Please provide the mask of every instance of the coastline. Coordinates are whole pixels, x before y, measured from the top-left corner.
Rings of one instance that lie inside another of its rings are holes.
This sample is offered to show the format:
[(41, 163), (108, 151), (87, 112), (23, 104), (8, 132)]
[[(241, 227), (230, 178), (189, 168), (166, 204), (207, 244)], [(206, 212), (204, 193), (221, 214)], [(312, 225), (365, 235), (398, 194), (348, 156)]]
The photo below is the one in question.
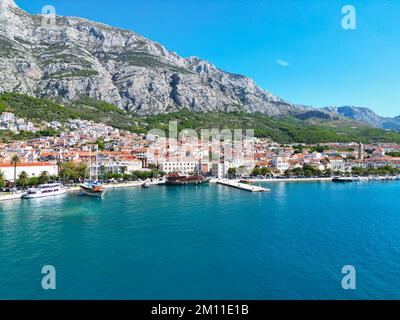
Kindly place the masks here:
[(21, 198), (23, 194), (24, 193), (13, 193), (15, 194), (10, 194), (0, 195), (0, 202), (10, 200), (14, 200), (21, 199)]
[[(103, 184), (104, 189), (111, 189), (130, 188), (141, 187), (144, 183), (147, 185), (160, 185), (165, 183), (165, 181), (163, 180), (158, 180), (154, 181), (137, 181), (125, 183), (113, 183)], [(78, 192), (80, 189), (80, 185), (76, 186), (70, 187), (69, 192)]]
[[(148, 185), (160, 185), (166, 183), (162, 180), (159, 180), (155, 181), (138, 181), (126, 183), (119, 183), (105, 184), (103, 185), (105, 189), (110, 189), (131, 188), (136, 188), (140, 187), (145, 183)], [(0, 202), (4, 201), (22, 199), (22, 197), (24, 193), (22, 191), (21, 193), (17, 193), (1, 195), (0, 193)], [(70, 187), (67, 193), (74, 193), (79, 192), (80, 188), (79, 184), (78, 186), (74, 186)]]
[[(255, 183), (278, 183), (276, 182), (293, 183), (297, 182), (301, 183), (324, 182), (331, 182), (335, 177), (318, 177), (314, 178), (272, 178), (258, 179), (260, 178), (248, 179)], [(134, 188), (139, 188), (145, 183), (148, 185), (160, 185), (165, 184), (165, 180), (157, 180), (153, 181), (137, 181), (124, 183), (120, 182), (116, 183), (109, 183), (103, 185), (105, 189), (111, 189)], [(0, 203), (4, 201), (22, 199), (23, 192), (19, 193), (5, 194), (3, 196), (0, 192)], [(79, 184), (74, 186), (70, 187), (67, 193), (77, 193), (80, 189)], [(378, 179), (372, 181), (399, 181), (400, 177), (396, 177), (395, 179)], [(216, 184), (226, 179), (213, 178), (209, 181)], [(230, 179), (227, 181), (233, 182), (240, 183), (241, 179)]]

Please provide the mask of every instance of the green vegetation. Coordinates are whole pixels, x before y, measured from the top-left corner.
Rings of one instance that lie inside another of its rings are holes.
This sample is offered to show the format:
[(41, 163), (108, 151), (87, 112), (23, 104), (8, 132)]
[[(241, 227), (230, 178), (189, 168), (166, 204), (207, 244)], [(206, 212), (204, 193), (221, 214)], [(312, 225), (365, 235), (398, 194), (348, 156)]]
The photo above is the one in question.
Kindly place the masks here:
[(380, 176), (385, 175), (396, 175), (400, 174), (400, 169), (391, 167), (392, 166), (383, 166), (385, 167), (377, 168), (360, 168), (356, 167), (352, 168), (352, 174), (356, 176), (365, 176), (376, 175)]
[[(135, 126), (130, 115), (123, 110), (111, 104), (91, 98), (81, 98), (67, 106), (59, 104), (53, 101), (32, 97), (25, 95), (13, 93), (4, 93), (0, 95), (0, 112), (12, 112), (18, 117), (33, 121), (37, 126), (46, 122), (57, 121), (64, 123), (71, 119), (82, 119), (105, 123), (120, 129), (135, 131)], [(31, 139), (36, 137), (56, 134), (55, 130), (46, 130), (38, 133), (22, 133), (18, 136), (10, 132), (0, 132), (0, 137), (3, 141), (10, 140), (22, 140)]]
[[(296, 145), (293, 147), (297, 152), (294, 153), (301, 153), (305, 150), (303, 149), (307, 149), (311, 152), (317, 152), (321, 153), (325, 151), (331, 149), (327, 146), (319, 146), (321, 145), (314, 146), (300, 145)], [(353, 150), (352, 148), (351, 150)]]
[(38, 180), (39, 184), (44, 184), (49, 182), (50, 181), (50, 177), (48, 172), (46, 171), (44, 171), (39, 175)]
[[(108, 54), (103, 56), (106, 60), (111, 58), (117, 61), (126, 63), (133, 66), (140, 67), (160, 68), (169, 69), (169, 70), (184, 74), (194, 73), (188, 69), (175, 66), (164, 62), (158, 57), (154, 55), (148, 54), (149, 53), (134, 51), (136, 52), (125, 52), (122, 54), (118, 53)], [(144, 41), (143, 43), (144, 47), (145, 45)]]
[(321, 124), (315, 125), (296, 119), (290, 117), (276, 118), (272, 118), (260, 113), (251, 114), (243, 112), (223, 113), (225, 112), (195, 113), (185, 109), (178, 112), (132, 119), (140, 124), (137, 128), (139, 132), (145, 132), (150, 128), (158, 128), (168, 133), (169, 121), (178, 120), (178, 131), (186, 128), (198, 130), (202, 129), (254, 129), (255, 136), (269, 138), (280, 143), (304, 143), (309, 144), (335, 142), (351, 142), (355, 141), (374, 142), (393, 142), (400, 143), (400, 133), (378, 129), (360, 125), (357, 127), (347, 127), (343, 124), (334, 127)]
[(116, 180), (133, 181), (150, 179), (159, 177), (165, 175), (165, 173), (157, 169), (153, 169), (149, 171), (133, 171), (129, 173), (124, 172), (122, 169), (120, 173), (107, 172), (101, 175), (104, 181), (105, 180)]
[(6, 187), (6, 182), (4, 172), (0, 171), (0, 188), (2, 188)]
[(5, 130), (1, 130), (0, 133), (0, 141), (6, 143), (12, 141), (23, 141), (31, 139), (38, 137), (35, 133), (27, 132), (25, 132), (23, 131), (18, 134), (11, 132), (13, 131)]
[(311, 166), (311, 165), (306, 164), (302, 167), (300, 167), (289, 170), (286, 170), (284, 174), (286, 178), (287, 177), (331, 177), (334, 173), (331, 169), (327, 169), (323, 171), (322, 171)]
[(80, 114), (71, 109), (51, 101), (32, 97), (26, 95), (11, 93), (4, 93), (0, 95), (0, 103), (3, 107), (3, 111), (13, 112), (16, 116), (38, 123), (44, 121), (48, 122), (55, 121), (65, 122), (69, 119), (75, 119), (80, 117)]
[(398, 152), (389, 152), (385, 154), (392, 157), (400, 157), (400, 151)]
[(60, 164), (59, 176), (61, 180), (65, 183), (74, 182), (79, 182), (87, 178), (88, 174), (88, 168), (86, 164), (85, 163), (81, 163), (77, 164), (73, 162), (68, 162)]
[(105, 143), (103, 139), (97, 139), (95, 143), (98, 147), (99, 150), (105, 150)]
[(14, 181), (16, 181), (16, 176), (17, 166), (21, 161), (19, 156), (17, 155), (13, 155), (11, 159), (11, 163), (14, 167)]
[(19, 175), (17, 180), (16, 182), (16, 186), (24, 189), (25, 188), (29, 185), (29, 178), (28, 174), (24, 171), (22, 171)]
[(106, 102), (89, 97), (81, 97), (81, 98), (75, 101), (73, 105), (90, 107), (98, 111), (110, 113), (117, 113), (122, 115), (126, 115), (127, 114), (124, 110), (117, 107), (116, 106)]
[(255, 167), (250, 175), (255, 177), (260, 176), (267, 176), (271, 175), (272, 172), (270, 168), (262, 167), (263, 168)]
[(19, 131), (19, 133), (18, 134), (13, 132), (9, 130), (4, 130), (0, 131), (0, 141), (6, 143), (10, 141), (23, 141), (38, 138), (40, 137), (55, 136), (57, 135), (57, 132), (53, 129), (49, 129), (47, 130), (41, 130), (34, 133), (33, 132)]
[(98, 72), (94, 70), (88, 69), (83, 69), (81, 70), (73, 70), (63, 73), (49, 75), (50, 78), (56, 79), (60, 80), (65, 78), (80, 77), (87, 77), (94, 76), (98, 75)]
[(16, 48), (15, 43), (14, 43), (9, 40), (5, 38), (0, 37), (0, 56), (8, 58), (12, 58), (19, 57), (22, 53), (22, 51)]
[[(361, 141), (366, 143), (383, 142), (391, 142), (400, 143), (400, 133), (378, 129), (345, 120), (335, 120), (312, 122), (304, 121), (291, 117), (272, 118), (260, 113), (251, 114), (240, 111), (231, 113), (219, 112), (197, 113), (184, 109), (178, 112), (144, 117), (136, 116), (111, 104), (88, 97), (82, 97), (66, 106), (51, 101), (13, 93), (5, 93), (0, 95), (0, 112), (8, 111), (12, 112), (17, 116), (40, 124), (56, 120), (63, 123), (70, 119), (82, 119), (105, 123), (116, 128), (138, 133), (146, 133), (151, 129), (161, 129), (168, 135), (169, 122), (176, 120), (178, 124), (178, 131), (187, 128), (196, 130), (200, 133), (200, 129), (254, 129), (256, 137), (265, 137), (280, 143), (299, 143), (312, 144), (334, 142), (348, 142)], [(1, 133), (0, 138), (5, 139), (19, 139), (9, 133)], [(39, 132), (32, 137), (40, 135), (53, 135), (57, 132)], [(28, 138), (26, 132), (18, 138)], [(316, 151), (326, 147), (315, 147)]]

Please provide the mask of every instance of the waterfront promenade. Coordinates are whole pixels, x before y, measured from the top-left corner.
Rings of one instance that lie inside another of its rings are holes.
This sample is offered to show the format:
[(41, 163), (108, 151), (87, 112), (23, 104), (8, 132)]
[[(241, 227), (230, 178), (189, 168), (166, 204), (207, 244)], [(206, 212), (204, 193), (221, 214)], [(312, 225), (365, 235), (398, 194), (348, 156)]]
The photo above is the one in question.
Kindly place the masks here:
[[(102, 184), (105, 189), (111, 189), (130, 188), (135, 188), (140, 187), (144, 184), (149, 185), (147, 186), (154, 185), (158, 185), (165, 184), (165, 180), (157, 180), (153, 181), (137, 181), (122, 183), (124, 182)], [(78, 185), (70, 188), (69, 192), (76, 192), (80, 190), (80, 186)]]
[(0, 194), (0, 202), (3, 201), (10, 200), (21, 199), (21, 198), (23, 194), (24, 193), (6, 193), (4, 194)]

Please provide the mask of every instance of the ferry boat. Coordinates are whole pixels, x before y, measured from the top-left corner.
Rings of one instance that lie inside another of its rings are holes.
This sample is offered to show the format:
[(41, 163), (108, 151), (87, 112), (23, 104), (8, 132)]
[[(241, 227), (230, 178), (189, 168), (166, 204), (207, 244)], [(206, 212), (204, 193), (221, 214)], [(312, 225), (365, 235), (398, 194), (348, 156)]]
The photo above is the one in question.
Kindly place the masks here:
[(82, 194), (94, 197), (101, 197), (105, 194), (106, 190), (102, 185), (101, 183), (97, 182), (88, 182), (86, 183), (81, 185), (80, 188)]
[(22, 196), (24, 199), (28, 199), (39, 198), (48, 197), (63, 194), (67, 192), (69, 188), (62, 185), (62, 184), (58, 183), (55, 183), (51, 184), (44, 184), (40, 185), (36, 188), (32, 188), (28, 189), (28, 192)]
[(191, 175), (189, 176), (183, 175), (172, 174), (166, 177), (166, 184), (169, 185), (177, 185), (198, 184), (206, 184), (210, 182), (210, 179), (205, 178), (204, 176), (198, 175)]

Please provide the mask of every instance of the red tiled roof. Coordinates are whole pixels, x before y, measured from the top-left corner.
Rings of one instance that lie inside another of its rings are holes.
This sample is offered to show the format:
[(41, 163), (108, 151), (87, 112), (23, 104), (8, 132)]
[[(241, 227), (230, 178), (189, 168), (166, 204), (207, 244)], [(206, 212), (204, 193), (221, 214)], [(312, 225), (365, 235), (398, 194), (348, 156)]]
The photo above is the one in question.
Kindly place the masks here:
[[(34, 162), (30, 163), (19, 163), (18, 162), (17, 167), (41, 167), (49, 166), (53, 166), (57, 165), (55, 163), (45, 162)], [(14, 167), (14, 165), (9, 163), (10, 164), (0, 164), (0, 168)]]

